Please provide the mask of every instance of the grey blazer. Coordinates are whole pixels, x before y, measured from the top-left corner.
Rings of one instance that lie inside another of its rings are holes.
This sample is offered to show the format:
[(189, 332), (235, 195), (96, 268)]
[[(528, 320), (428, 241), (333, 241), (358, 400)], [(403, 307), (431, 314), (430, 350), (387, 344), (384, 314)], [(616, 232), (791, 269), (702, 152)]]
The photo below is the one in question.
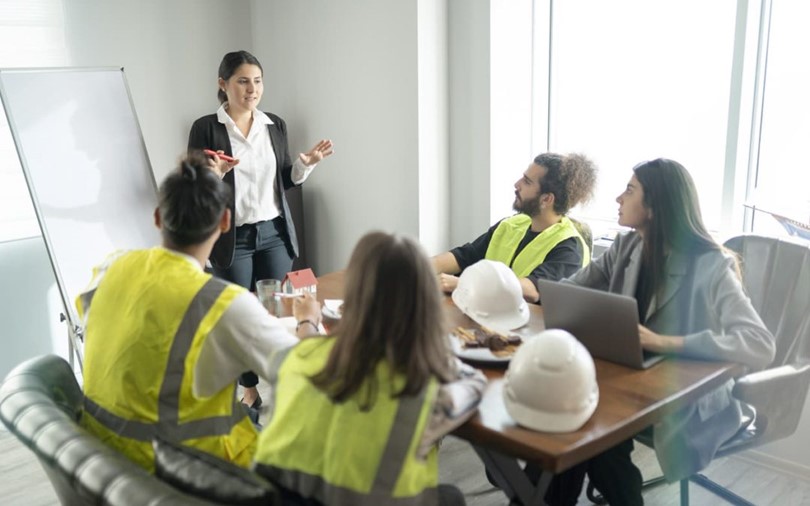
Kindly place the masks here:
[[(772, 362), (775, 352), (775, 340), (752, 306), (737, 276), (733, 258), (718, 251), (695, 256), (672, 252), (666, 264), (667, 274), (660, 299), (653, 295), (643, 324), (658, 334), (684, 336), (684, 349), (680, 355), (693, 358), (737, 362), (759, 370)], [(732, 436), (740, 427), (742, 416), (739, 402), (731, 396), (731, 381), (657, 424), (654, 432), (657, 457), (668, 480), (675, 481), (691, 475), (708, 465), (720, 445)], [(564, 281), (634, 297), (641, 265), (642, 239), (636, 232), (621, 233), (605, 253)]]

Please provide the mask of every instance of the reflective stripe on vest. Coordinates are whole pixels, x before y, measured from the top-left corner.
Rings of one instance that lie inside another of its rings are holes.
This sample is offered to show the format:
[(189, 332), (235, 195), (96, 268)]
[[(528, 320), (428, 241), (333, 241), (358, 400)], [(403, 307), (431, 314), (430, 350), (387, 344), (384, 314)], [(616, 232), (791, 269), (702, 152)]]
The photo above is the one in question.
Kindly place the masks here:
[(501, 221), (493, 234), (485, 256), (486, 259), (499, 261), (509, 266), (518, 277), (523, 278), (529, 276), (533, 270), (543, 263), (546, 257), (558, 244), (572, 237), (577, 237), (583, 252), (582, 259), (582, 267), (586, 266), (590, 260), (590, 253), (588, 247), (571, 220), (565, 216), (557, 223), (544, 230), (528, 243), (519, 254), (515, 255), (516, 250), (525, 236), (531, 224), (531, 218), (524, 214), (518, 214)]
[(201, 322), (227, 286), (225, 282), (211, 277), (193, 298), (174, 336), (158, 399), (158, 420), (155, 424), (126, 419), (110, 412), (87, 397), (83, 398), (85, 410), (99, 422), (118, 435), (140, 441), (149, 442), (158, 434), (167, 439), (178, 441), (203, 437), (228, 434), (246, 415), (234, 398), (230, 416), (219, 416), (199, 419), (179, 424), (179, 393), (185, 372), (185, 359), (192, 345), (194, 336)]
[[(337, 405), (307, 380), (323, 368), (335, 338), (310, 338), (288, 351), (287, 357), (279, 371), (279, 384), (272, 389), (284, 397), (281, 405), (276, 404), (276, 415), (261, 435), (255, 459), (257, 471), (304, 496), (332, 505), (367, 505), (390, 504), (403, 505), (436, 504), (438, 473), (436, 449), (423, 461), (416, 459), (415, 452), (429, 418), (430, 410), (438, 391), (438, 383), (434, 378), (418, 395), (395, 398), (390, 397), (405, 381), (400, 374), (394, 382), (381, 380), (391, 377), (389, 369), (383, 363), (374, 371), (378, 380), (375, 405), (368, 411), (363, 411), (353, 398)], [(359, 448), (351, 463), (342, 461), (354, 448)], [(290, 420), (303, 420), (293, 429), (288, 428)], [(307, 418), (301, 418), (301, 413), (307, 413)], [(370, 446), (361, 449), (362, 442)]]
[(375, 506), (383, 503), (393, 505), (412, 505), (435, 504), (438, 499), (436, 488), (428, 488), (417, 495), (399, 498), (391, 497), (401, 472), (416, 429), (420, 411), (425, 399), (425, 391), (414, 397), (404, 397), (400, 399), (396, 415), (370, 493), (366, 494), (328, 483), (324, 478), (300, 471), (285, 469), (257, 463), (255, 468), (259, 473), (272, 478), (285, 487), (297, 491), (305, 497), (314, 498), (324, 504)]

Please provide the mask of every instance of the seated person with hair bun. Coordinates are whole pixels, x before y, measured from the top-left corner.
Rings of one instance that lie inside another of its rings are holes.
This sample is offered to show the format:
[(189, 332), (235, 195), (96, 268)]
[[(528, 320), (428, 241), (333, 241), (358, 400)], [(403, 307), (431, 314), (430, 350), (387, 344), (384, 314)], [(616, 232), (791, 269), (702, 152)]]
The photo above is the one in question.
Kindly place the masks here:
[[(217, 238), (231, 227), (230, 188), (209, 168), (207, 159), (192, 155), (165, 179), (159, 188), (159, 204), (153, 215), (161, 234), (163, 245), (148, 249), (116, 253), (94, 270), (94, 277), (88, 290), (77, 298), (77, 308), (86, 325), (84, 375), (85, 404), (81, 424), (100, 439), (151, 472), (155, 467), (152, 439), (156, 437), (193, 447), (247, 468), (256, 449), (258, 435), (245, 407), (236, 400), (236, 380), (244, 370), (253, 370), (265, 377), (273, 375), (274, 356), (299, 342), (245, 289), (209, 275), (202, 270)], [(316, 334), (320, 318), (319, 304), (312, 296), (296, 298), (292, 311), (299, 321), (298, 337)]]

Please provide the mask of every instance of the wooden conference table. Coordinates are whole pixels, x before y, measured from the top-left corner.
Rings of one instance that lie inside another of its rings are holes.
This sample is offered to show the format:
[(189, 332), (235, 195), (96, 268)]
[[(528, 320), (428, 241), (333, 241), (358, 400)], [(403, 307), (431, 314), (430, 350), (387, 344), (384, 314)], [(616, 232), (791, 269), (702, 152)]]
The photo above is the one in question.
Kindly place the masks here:
[[(598, 407), (587, 423), (578, 431), (560, 434), (538, 432), (518, 426), (507, 412), (502, 399), (503, 376), (506, 367), (490, 363), (472, 363), (486, 374), (490, 381), (476, 415), (455, 431), (455, 435), (470, 442), (494, 478), (513, 503), (526, 505), (541, 504), (552, 475), (559, 473), (600, 453), (629, 438), (675, 411), (744, 372), (743, 366), (731, 363), (667, 359), (642, 372), (596, 358), (595, 363), (600, 395)], [(343, 272), (334, 272), (318, 278), (318, 299), (343, 299)], [(544, 330), (542, 307), (530, 303), (531, 315), (529, 323), (513, 333), (528, 337)], [(465, 315), (446, 296), (445, 311), (451, 326), (475, 327), (474, 322)], [(538, 484), (532, 484), (520, 468), (518, 459), (537, 463), (544, 471)]]

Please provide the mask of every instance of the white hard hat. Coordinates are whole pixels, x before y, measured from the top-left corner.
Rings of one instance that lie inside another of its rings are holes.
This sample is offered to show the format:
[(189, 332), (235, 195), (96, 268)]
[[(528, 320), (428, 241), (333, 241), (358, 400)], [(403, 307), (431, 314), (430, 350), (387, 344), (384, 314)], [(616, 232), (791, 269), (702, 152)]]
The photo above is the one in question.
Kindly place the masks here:
[(566, 330), (550, 329), (523, 343), (512, 358), (505, 376), (503, 395), (506, 408), (510, 415), (521, 425), (535, 430), (547, 432), (570, 432), (579, 429), (592, 415), (598, 403), (599, 395), (593, 359), (583, 345)]
[(459, 278), (457, 286), (452, 295), (452, 299), (462, 312), (481, 325), (500, 331), (512, 330), (525, 325), (529, 319), (529, 308), (523, 297), (519, 280), (512, 270), (501, 262), (484, 259), (466, 268)]

